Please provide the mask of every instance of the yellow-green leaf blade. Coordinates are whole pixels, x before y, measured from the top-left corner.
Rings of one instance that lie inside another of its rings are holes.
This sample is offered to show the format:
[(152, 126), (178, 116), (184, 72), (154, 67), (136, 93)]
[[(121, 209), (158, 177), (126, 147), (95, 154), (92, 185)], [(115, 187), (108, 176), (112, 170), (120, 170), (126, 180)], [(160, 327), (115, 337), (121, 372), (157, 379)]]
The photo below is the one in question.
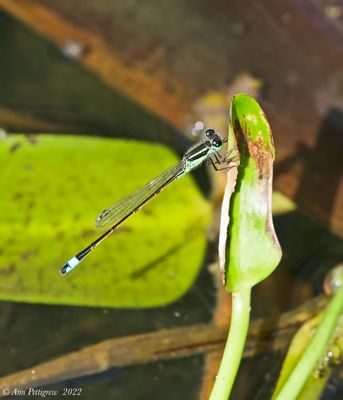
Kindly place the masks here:
[(59, 275), (58, 270), (67, 260), (102, 233), (94, 229), (94, 219), (100, 211), (144, 184), (177, 162), (178, 158), (163, 146), (131, 141), (83, 137), (40, 135), (33, 140), (23, 136), (12, 136), (0, 142), (0, 186), (2, 191), (0, 213), (0, 233), (2, 240), (0, 247), (0, 298), (4, 300), (81, 305), (125, 307), (143, 307), (164, 304), (175, 300), (186, 292), (196, 277), (202, 262), (205, 249), (205, 228), (209, 221), (209, 207), (190, 176), (178, 180), (131, 218), (97, 249), (72, 273), (65, 277)]

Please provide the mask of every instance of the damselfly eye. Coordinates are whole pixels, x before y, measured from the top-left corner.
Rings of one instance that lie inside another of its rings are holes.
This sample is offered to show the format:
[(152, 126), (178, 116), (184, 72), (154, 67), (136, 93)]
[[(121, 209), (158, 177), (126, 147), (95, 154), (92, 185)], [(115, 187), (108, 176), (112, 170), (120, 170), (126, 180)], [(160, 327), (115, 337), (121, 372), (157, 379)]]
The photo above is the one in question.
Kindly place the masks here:
[(213, 138), (212, 141), (212, 146), (218, 148), (220, 148), (222, 145), (222, 139), (218, 136), (217, 136)]
[(205, 134), (207, 138), (211, 138), (215, 136), (216, 134), (214, 130), (213, 129), (209, 129), (207, 130), (206, 130)]

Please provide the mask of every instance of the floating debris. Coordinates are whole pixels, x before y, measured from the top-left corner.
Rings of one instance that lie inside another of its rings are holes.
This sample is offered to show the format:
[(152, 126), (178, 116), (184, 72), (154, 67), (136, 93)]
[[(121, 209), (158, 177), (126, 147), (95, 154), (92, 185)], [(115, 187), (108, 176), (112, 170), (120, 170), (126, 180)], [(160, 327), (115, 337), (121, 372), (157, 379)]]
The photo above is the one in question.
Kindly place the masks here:
[(85, 53), (86, 47), (84, 44), (78, 41), (74, 40), (70, 40), (66, 41), (62, 49), (62, 52), (65, 57), (72, 59), (78, 59)]

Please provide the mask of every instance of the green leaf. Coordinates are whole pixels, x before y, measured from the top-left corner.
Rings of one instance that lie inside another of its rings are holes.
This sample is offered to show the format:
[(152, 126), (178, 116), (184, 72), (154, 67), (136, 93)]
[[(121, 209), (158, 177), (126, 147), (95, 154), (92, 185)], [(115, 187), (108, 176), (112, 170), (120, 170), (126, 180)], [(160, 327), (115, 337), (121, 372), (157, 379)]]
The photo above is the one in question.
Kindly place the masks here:
[(229, 133), (229, 149), (237, 146), (240, 156), (240, 164), (238, 168), (236, 188), (228, 188), (235, 178), (230, 171), (228, 175), (229, 181), (223, 203), (222, 214), (220, 246), (220, 262), (226, 287), (230, 291), (235, 291), (255, 285), (269, 275), (277, 266), (281, 258), (281, 249), (274, 230), (271, 209), (272, 180), (274, 153), (274, 147), (270, 127), (262, 110), (257, 102), (249, 96), (241, 94), (234, 96), (231, 106)]
[[(343, 300), (342, 271), (339, 265), (333, 272), (332, 279), (333, 297), (323, 312), (302, 326), (295, 336), (292, 342), (283, 365), (281, 373), (274, 393), (272, 398), (276, 400), (293, 400), (291, 399), (312, 400), (319, 399), (324, 388), (332, 366), (341, 360), (341, 349), (342, 327), (340, 321), (343, 311)], [(319, 376), (324, 375), (322, 378), (317, 378), (312, 374), (316, 371)]]
[(131, 218), (89, 256), (75, 271), (64, 277), (59, 276), (58, 270), (66, 261), (101, 234), (93, 228), (96, 214), (144, 184), (177, 162), (178, 158), (163, 146), (133, 141), (83, 137), (43, 135), (32, 137), (15, 135), (0, 141), (0, 185), (1, 189), (0, 208), (0, 299), (17, 301), (96, 306), (129, 307), (155, 306), (171, 302), (183, 295), (194, 282), (202, 263), (206, 247), (205, 229), (208, 225), (210, 217), (210, 206), (201, 195), (190, 175), (178, 180)]
[[(293, 371), (293, 370), (300, 359), (311, 340), (322, 317), (322, 314), (320, 314), (303, 324), (294, 337), (288, 350), (287, 355), (284, 361), (274, 394), (272, 399), (276, 399), (277, 395), (280, 391)], [(306, 395), (303, 393), (301, 398), (314, 400), (320, 398), (320, 395), (327, 381), (328, 375), (320, 379), (316, 378), (311, 374), (307, 384)]]

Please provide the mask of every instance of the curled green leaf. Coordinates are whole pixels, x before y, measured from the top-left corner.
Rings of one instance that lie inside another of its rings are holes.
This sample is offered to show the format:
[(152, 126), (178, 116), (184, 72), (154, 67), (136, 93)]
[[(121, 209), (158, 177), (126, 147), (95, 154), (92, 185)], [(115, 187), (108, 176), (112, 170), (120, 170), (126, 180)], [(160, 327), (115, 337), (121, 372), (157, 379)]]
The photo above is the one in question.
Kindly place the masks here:
[[(258, 103), (251, 97), (243, 94), (235, 95), (232, 102), (228, 137), (229, 141), (229, 148), (236, 146), (240, 156), (240, 162), (236, 177), (229, 171), (228, 184), (223, 203), (219, 251), (221, 267), (226, 288), (230, 291), (235, 291), (245, 288), (251, 287), (266, 278), (277, 266), (281, 258), (282, 252), (274, 230), (272, 218), (272, 203), (271, 199), (272, 191), (273, 162), (275, 154), (271, 130), (264, 114)], [(237, 182), (235, 189), (232, 181), (236, 178)]]

